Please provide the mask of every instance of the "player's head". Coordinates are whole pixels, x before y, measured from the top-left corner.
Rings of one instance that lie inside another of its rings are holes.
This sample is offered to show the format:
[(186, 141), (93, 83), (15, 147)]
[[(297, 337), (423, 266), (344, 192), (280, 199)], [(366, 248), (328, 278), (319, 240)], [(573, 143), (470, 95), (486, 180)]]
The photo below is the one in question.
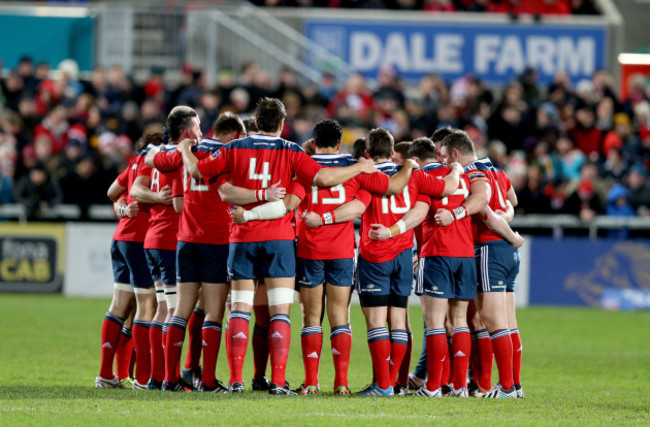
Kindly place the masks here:
[(313, 138), (306, 141), (302, 144), (302, 147), (306, 154), (310, 156), (316, 154), (315, 150), (314, 146), (315, 147)]
[(436, 147), (434, 143), (430, 138), (424, 137), (420, 137), (415, 139), (410, 146), (408, 153), (409, 157), (413, 158), (421, 167), (437, 159), (437, 151)]
[(260, 132), (276, 133), (282, 130), (285, 119), (287, 115), (285, 107), (283, 103), (279, 99), (264, 97), (258, 102), (256, 112), (256, 125)]
[(178, 142), (184, 139), (191, 139), (199, 142), (202, 138), (202, 134), (200, 128), (200, 121), (197, 112), (192, 108), (185, 106), (177, 106), (172, 109), (167, 118), (166, 126), (169, 133), (169, 140), (172, 142)]
[(366, 138), (359, 138), (353, 143), (352, 150), (352, 157), (357, 160), (361, 159), (362, 158), (366, 158)]
[(410, 158), (409, 153), (409, 149), (411, 145), (411, 141), (405, 141), (395, 144), (393, 156), (392, 161), (399, 165), (403, 165), (406, 160)]
[(258, 134), (258, 129), (254, 118), (249, 118), (243, 121), (243, 122), (246, 129), (246, 135), (249, 136)]
[(457, 130), (449, 126), (448, 126), (446, 127), (440, 128), (433, 132), (431, 139), (435, 145), (436, 149), (436, 161), (440, 163), (444, 163), (444, 162), (441, 156), (441, 149), (440, 145), (443, 139)]
[(241, 119), (235, 114), (231, 112), (223, 112), (217, 119), (214, 125), (214, 137), (220, 141), (226, 143), (232, 140), (242, 138), (246, 136), (246, 131), (245, 126)]
[(374, 160), (385, 159), (391, 159), (393, 155), (394, 139), (392, 135), (384, 128), (374, 128), (368, 134), (366, 140), (366, 152), (368, 157)]
[(441, 143), (441, 155), (443, 158), (443, 163), (448, 164), (452, 162), (459, 162), (462, 166), (466, 166), (470, 162), (476, 157), (475, 150), (473, 142), (466, 132), (462, 131), (456, 131), (445, 137)]
[(328, 119), (320, 121), (316, 124), (313, 130), (313, 139), (316, 149), (329, 148), (336, 148), (336, 152), (339, 150), (343, 133), (341, 126), (335, 120)]
[(148, 132), (143, 134), (141, 138), (136, 142), (135, 151), (139, 152), (143, 150), (150, 144), (157, 146), (161, 144), (163, 140), (163, 135), (159, 132)]

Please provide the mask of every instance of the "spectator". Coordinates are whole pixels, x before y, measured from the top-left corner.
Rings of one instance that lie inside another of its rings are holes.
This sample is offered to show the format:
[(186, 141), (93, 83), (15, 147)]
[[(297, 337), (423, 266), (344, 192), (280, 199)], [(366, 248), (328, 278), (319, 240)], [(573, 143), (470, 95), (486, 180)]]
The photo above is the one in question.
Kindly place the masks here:
[(28, 219), (35, 219), (40, 218), (42, 214), (61, 201), (61, 192), (56, 180), (50, 178), (45, 166), (41, 163), (38, 163), (30, 169), (28, 174), (22, 177), (16, 184), (14, 191), (14, 199), (26, 207)]
[(650, 184), (647, 180), (647, 172), (641, 165), (637, 164), (632, 167), (628, 177), (627, 188), (629, 196), (629, 200), (630, 204), (636, 213), (641, 216), (650, 216)]

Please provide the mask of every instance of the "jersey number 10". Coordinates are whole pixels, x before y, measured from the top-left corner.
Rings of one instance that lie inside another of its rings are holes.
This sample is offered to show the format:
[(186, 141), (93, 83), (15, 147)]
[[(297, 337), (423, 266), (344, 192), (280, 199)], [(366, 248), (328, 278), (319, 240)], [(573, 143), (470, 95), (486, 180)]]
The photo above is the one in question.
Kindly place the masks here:
[(406, 186), (402, 193), (405, 205), (406, 206), (400, 207), (397, 206), (396, 196), (382, 197), (382, 214), (389, 214), (389, 203), (390, 205), (390, 211), (394, 214), (404, 214), (410, 210), (411, 206), (410, 195), (408, 186)]

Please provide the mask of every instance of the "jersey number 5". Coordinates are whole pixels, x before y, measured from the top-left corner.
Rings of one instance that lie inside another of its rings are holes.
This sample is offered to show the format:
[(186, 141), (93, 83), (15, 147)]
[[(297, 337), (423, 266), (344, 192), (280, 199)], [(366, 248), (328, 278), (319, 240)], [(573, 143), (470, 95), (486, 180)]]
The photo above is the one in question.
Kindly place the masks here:
[(262, 173), (256, 173), (257, 165), (257, 158), (250, 158), (249, 171), (249, 180), (262, 180), (262, 188), (264, 189), (268, 187), (271, 180), (271, 175), (269, 174), (270, 166), (270, 162), (262, 162)]

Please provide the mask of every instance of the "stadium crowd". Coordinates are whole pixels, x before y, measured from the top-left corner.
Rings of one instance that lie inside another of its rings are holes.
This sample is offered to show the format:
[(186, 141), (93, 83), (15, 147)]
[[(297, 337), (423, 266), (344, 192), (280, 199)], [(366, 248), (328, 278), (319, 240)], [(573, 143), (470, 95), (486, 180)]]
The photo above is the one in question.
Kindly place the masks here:
[(475, 142), (479, 157), (488, 155), (495, 164), (508, 172), (520, 200), (518, 213), (572, 213), (587, 221), (599, 214), (629, 216), (650, 214), (650, 186), (647, 179), (650, 168), (650, 87), (642, 76), (632, 77), (627, 99), (618, 98), (611, 74), (598, 70), (591, 79), (572, 84), (566, 73), (558, 73), (548, 87), (538, 83), (535, 69), (527, 69), (501, 91), (471, 76), (450, 83), (434, 75), (424, 76), (416, 86), (407, 86), (392, 66), (382, 67), (373, 89), (361, 75), (353, 75), (339, 88), (334, 75), (324, 74), (320, 84), (301, 84), (291, 70), (283, 70), (277, 83), (253, 62), (236, 72), (225, 68), (218, 73), (216, 87), (208, 87), (204, 73), (187, 64), (182, 71), (182, 82), (174, 88), (165, 83), (163, 72), (154, 69), (147, 81), (139, 85), (118, 66), (109, 69), (97, 68), (84, 80), (73, 61), (66, 60), (54, 70), (25, 56), (14, 70), (0, 76), (0, 203), (18, 202), (27, 206), (30, 218), (38, 218), (45, 209), (59, 203), (78, 204), (85, 220), (89, 204), (106, 203), (104, 191), (129, 161), (136, 140), (146, 131), (161, 131), (167, 113), (174, 105), (187, 105), (198, 110), (205, 135), (220, 112), (231, 111), (243, 118), (251, 117), (256, 101), (265, 96), (277, 97), (285, 103), (288, 116), (282, 137), (301, 143), (309, 139), (315, 123), (326, 117), (338, 120), (344, 128), (344, 150), (349, 151), (353, 141), (375, 127), (387, 128), (399, 142), (431, 135), (436, 128), (448, 125), (466, 130)]

